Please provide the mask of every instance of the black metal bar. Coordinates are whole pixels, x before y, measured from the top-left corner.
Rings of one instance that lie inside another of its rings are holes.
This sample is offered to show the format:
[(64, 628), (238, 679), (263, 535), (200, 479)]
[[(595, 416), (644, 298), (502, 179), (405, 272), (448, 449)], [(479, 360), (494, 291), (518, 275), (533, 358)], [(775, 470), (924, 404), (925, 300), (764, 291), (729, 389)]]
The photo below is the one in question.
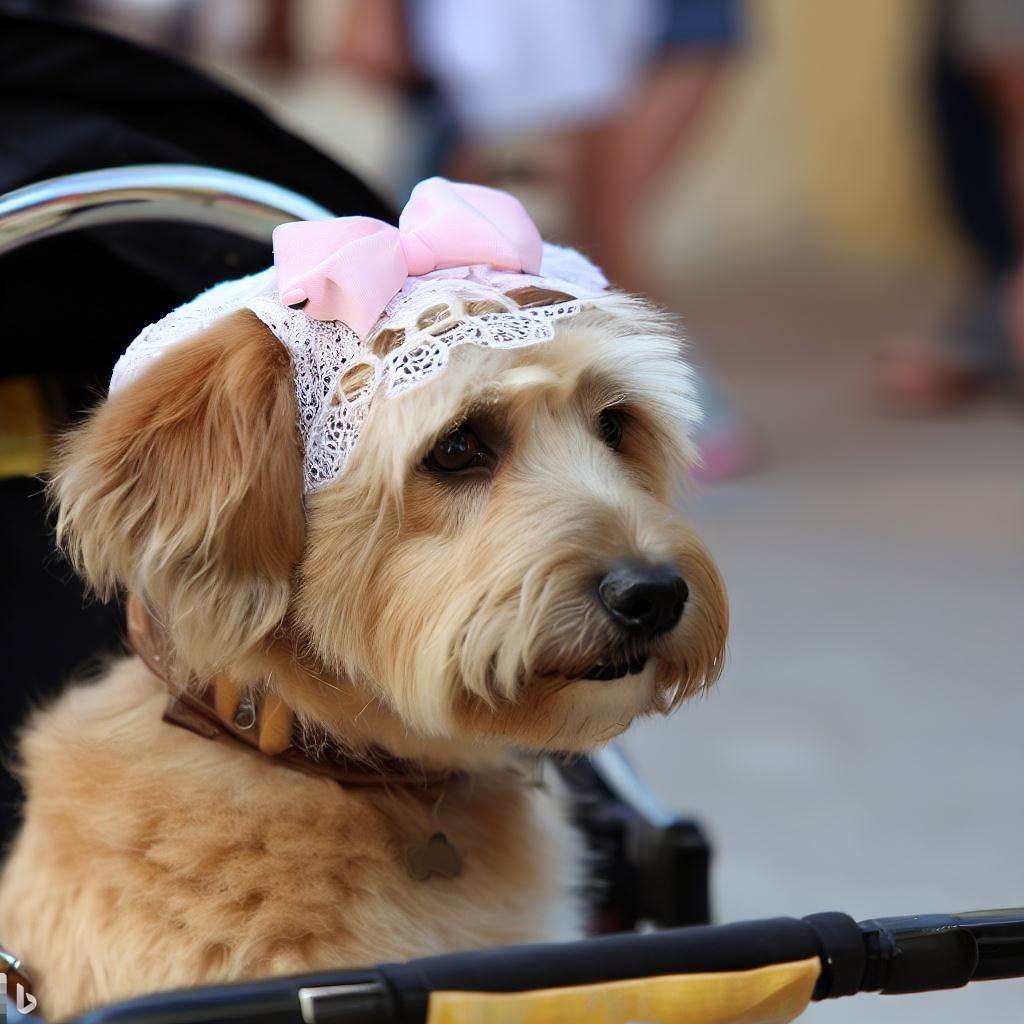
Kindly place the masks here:
[(552, 759), (572, 795), (573, 821), (585, 837), (590, 855), (588, 898), (592, 913), (590, 932), (597, 934), (633, 930), (643, 922), (667, 929), (711, 923), (710, 880), (711, 844), (699, 821), (681, 817), (660, 804), (617, 747), (613, 744), (594, 755), (570, 760)]
[(1024, 976), (1024, 908), (963, 914), (874, 919), (857, 923), (842, 913), (819, 914), (800, 920), (785, 918), (639, 934), (624, 934), (568, 943), (497, 948), (381, 965), (371, 970), (331, 972), (159, 994), (98, 1010), (79, 1018), (79, 1024), (325, 1024), (360, 1021), (364, 1024), (420, 1024), (425, 1018), (431, 991), (517, 992), (676, 974), (739, 971), (818, 956), (823, 967), (813, 998), (824, 999), (871, 991), (893, 994), (954, 988), (972, 981)]
[(1024, 907), (948, 915), (927, 915), (874, 919), (860, 923), (868, 955), (868, 963), (861, 991), (876, 991), (886, 994), (901, 994), (961, 987), (971, 982), (1024, 976)]
[(440, 990), (515, 992), (671, 974), (742, 970), (817, 956), (820, 944), (812, 926), (791, 918), (768, 920), (640, 934), (630, 933), (574, 942), (497, 948), (381, 965), (372, 970), (336, 972), (156, 994), (95, 1011), (79, 1018), (78, 1024), (310, 1024), (357, 1020), (365, 1024), (419, 1024), (425, 1020), (430, 992)]
[(519, 992), (668, 975), (736, 971), (801, 960), (819, 955), (820, 942), (813, 926), (789, 917), (724, 925), (687, 928), (642, 934), (612, 935), (578, 942), (498, 948), (416, 960), (407, 963), (382, 965), (378, 969), (393, 991), (403, 1024), (417, 1024), (425, 1019), (430, 991)]
[(978, 964), (971, 981), (994, 980), (1024, 976), (1024, 908), (1016, 908), (962, 913), (952, 916), (958, 926), (972, 932), (978, 948)]

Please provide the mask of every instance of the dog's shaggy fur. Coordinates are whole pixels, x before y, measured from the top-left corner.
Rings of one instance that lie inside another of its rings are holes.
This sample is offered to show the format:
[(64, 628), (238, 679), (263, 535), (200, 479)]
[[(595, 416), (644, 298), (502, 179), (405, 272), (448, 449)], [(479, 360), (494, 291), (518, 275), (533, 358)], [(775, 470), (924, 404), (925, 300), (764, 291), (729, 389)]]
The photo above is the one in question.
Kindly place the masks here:
[[(667, 711), (719, 673), (728, 620), (722, 583), (710, 557), (675, 509), (675, 486), (687, 460), (691, 380), (668, 322), (645, 304), (622, 296), (561, 324), (554, 341), (510, 352), (460, 347), (445, 374), (401, 398), (376, 400), (342, 479), (304, 501), (290, 362), (284, 349), (250, 312), (237, 313), (165, 355), (141, 379), (108, 400), (64, 446), (53, 481), (61, 543), (103, 597), (125, 588), (145, 596), (168, 634), (183, 679), (226, 673), (248, 686), (276, 693), (295, 711), (307, 745), (330, 743), (356, 753), (372, 748), (466, 775), (430, 796), (403, 788), (349, 788), (289, 769), (244, 749), (210, 742), (160, 721), (167, 689), (137, 658), (120, 661), (97, 684), (76, 688), (30, 722), (21, 747), (26, 817), (0, 880), (0, 936), (32, 969), (41, 1003), (52, 1016), (157, 988), (380, 961), (496, 943), (564, 938), (579, 934), (582, 855), (555, 796), (516, 773), (523, 751), (579, 751), (611, 739), (639, 715)], [(672, 562), (688, 583), (689, 597), (679, 626), (652, 642), (644, 670), (606, 683), (581, 679), (590, 665), (624, 642), (595, 597), (595, 581), (621, 557)], [(437, 437), (466, 420), (478, 426), (497, 458), (488, 471), (444, 478), (423, 463)], [(445, 832), (465, 858), (459, 877), (414, 881), (405, 865), (405, 850), (436, 831)], [(622, 449), (612, 452), (599, 435), (598, 416), (612, 405), (625, 415)]]

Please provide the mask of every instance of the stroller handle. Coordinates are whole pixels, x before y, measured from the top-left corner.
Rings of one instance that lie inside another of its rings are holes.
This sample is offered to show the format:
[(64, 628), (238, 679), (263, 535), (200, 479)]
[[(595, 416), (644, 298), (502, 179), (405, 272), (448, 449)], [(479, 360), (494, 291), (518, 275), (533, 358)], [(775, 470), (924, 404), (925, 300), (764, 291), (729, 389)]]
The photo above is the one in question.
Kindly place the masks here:
[(325, 219), (333, 216), (329, 210), (295, 192), (248, 175), (208, 167), (173, 164), (153, 164), (110, 168), (61, 176), (38, 182), (0, 196), (0, 255), (40, 239), (83, 228), (145, 220), (186, 222), (220, 229), (258, 241), (269, 242), (273, 229), (280, 223), (300, 219)]
[(842, 913), (817, 914), (803, 919), (783, 918), (637, 934), (622, 934), (568, 943), (507, 947), (438, 956), (363, 970), (330, 972), (158, 994), (92, 1012), (78, 1019), (78, 1024), (320, 1024), (355, 1020), (367, 1024), (418, 1024), (426, 1020), (431, 992), (516, 993), (670, 975), (743, 971), (819, 957), (822, 969), (812, 997), (817, 1000), (868, 992), (899, 994), (961, 987), (971, 981), (1024, 976), (1024, 908), (958, 914), (884, 918), (858, 922)]

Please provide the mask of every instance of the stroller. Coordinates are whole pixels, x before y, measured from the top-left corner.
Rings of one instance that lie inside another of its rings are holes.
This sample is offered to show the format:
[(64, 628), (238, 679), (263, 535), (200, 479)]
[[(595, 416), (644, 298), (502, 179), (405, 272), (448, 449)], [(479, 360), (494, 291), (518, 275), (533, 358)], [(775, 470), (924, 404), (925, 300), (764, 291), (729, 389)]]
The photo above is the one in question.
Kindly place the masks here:
[[(105, 383), (115, 357), (145, 323), (218, 280), (258, 270), (268, 263), (270, 233), (278, 222), (358, 213), (393, 220), (387, 205), (344, 169), (273, 123), (256, 108), (174, 60), (80, 26), (0, 11), (0, 125), (19, 145), (0, 164), (0, 257), (19, 293), (7, 328), (37, 342), (6, 352), (0, 377), (34, 374), (60, 417), (71, 419)], [(710, 926), (710, 847), (700, 823), (677, 817), (658, 803), (614, 747), (588, 758), (556, 766), (574, 797), (575, 817), (593, 853), (591, 903), (594, 938), (566, 944), (481, 950), (393, 964), (157, 994), (89, 1012), (79, 1024), (362, 1022), (604, 1021), (781, 1022), (798, 1017), (810, 1002), (867, 992), (897, 994), (959, 987), (974, 981), (1024, 976), (1024, 909), (855, 921), (840, 913)], [(116, 648), (123, 627), (118, 611), (86, 607), (68, 568), (55, 560), (37, 483), (24, 476), (0, 482), (6, 567), (0, 642), (5, 655), (0, 681), (6, 710), (0, 741), (8, 752), (11, 733), (29, 703), (52, 691), (97, 648)], [(31, 1009), (30, 979), (13, 952), (0, 958), (8, 998), (0, 1022)], [(57, 260), (89, 268), (69, 281), (62, 302), (47, 301), (45, 266)], [(12, 828), (17, 784), (4, 775), (0, 806), (0, 834)], [(91, 300), (94, 281), (117, 282), (119, 303), (100, 306)], [(62, 316), (72, 307), (90, 310), (73, 339), (63, 329)], [(58, 648), (48, 641), (57, 622), (64, 642)], [(36, 690), (25, 693), (30, 664)], [(122, 83), (130, 79), (138, 86), (125, 96)]]

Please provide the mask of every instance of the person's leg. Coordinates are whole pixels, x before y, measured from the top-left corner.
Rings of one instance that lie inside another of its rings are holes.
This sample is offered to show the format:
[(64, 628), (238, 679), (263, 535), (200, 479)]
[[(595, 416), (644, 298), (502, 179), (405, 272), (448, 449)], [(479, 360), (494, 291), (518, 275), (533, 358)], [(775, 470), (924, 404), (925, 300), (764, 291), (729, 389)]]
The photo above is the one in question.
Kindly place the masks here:
[(952, 308), (922, 324), (896, 345), (881, 365), (878, 382), (883, 395), (899, 410), (941, 412), (1013, 375), (1012, 348), (1024, 352), (1024, 274), (1020, 268), (1020, 240), (1024, 238), (1024, 9), (1013, 0), (951, 0), (940, 23), (933, 85), (940, 157), (950, 195), (952, 212), (978, 257), (976, 274)]
[[(656, 295), (657, 289), (640, 252), (639, 225), (646, 206), (671, 160), (678, 158), (692, 140), (728, 67), (724, 50), (702, 49), (689, 56), (686, 50), (672, 48), (653, 62), (619, 110), (612, 116), (579, 132), (573, 141), (567, 195), (571, 236), (602, 268), (615, 286), (637, 293)], [(750, 468), (761, 455), (742, 418), (703, 368), (698, 369), (698, 384), (705, 421), (696, 436), (702, 464), (696, 475), (705, 482), (731, 478)]]
[(991, 379), (1005, 366), (1009, 343), (1006, 279), (998, 276), (984, 276), (971, 283), (949, 308), (923, 316), (913, 329), (900, 338), (878, 367), (878, 384), (882, 396), (895, 412), (934, 414), (951, 410), (985, 391)]
[(691, 143), (727, 69), (727, 61), (745, 37), (744, 11), (738, 0), (660, 0), (652, 6), (656, 18), (650, 53), (640, 76), (614, 113), (579, 136), (569, 204), (574, 232), (616, 284), (633, 291), (651, 291), (638, 247), (636, 227), (669, 162)]
[[(1020, 51), (1003, 54), (998, 60), (989, 60), (979, 67), (978, 72), (996, 112), (1004, 159), (1004, 169), (1010, 204), (1015, 216), (1018, 239), (1024, 239), (1024, 46)], [(1010, 327), (1012, 331), (1017, 364), (1024, 366), (1024, 263), (1017, 269), (1011, 291)]]
[(645, 205), (668, 163), (691, 141), (726, 66), (722, 55), (686, 57), (678, 54), (661, 59), (646, 72), (618, 112), (576, 134), (567, 199), (571, 233), (618, 286), (630, 291), (650, 292), (644, 265), (637, 252), (636, 225)]
[[(656, 292), (639, 248), (639, 224), (645, 207), (671, 161), (684, 154), (728, 69), (728, 46), (738, 35), (738, 12), (733, 5), (690, 0), (667, 5), (667, 41), (658, 55), (653, 58), (635, 88), (614, 115), (578, 133), (571, 142), (566, 193), (571, 235), (604, 270), (612, 284), (628, 291), (651, 295)], [(734, 408), (705, 370), (697, 369), (701, 408), (707, 417), (695, 435), (702, 462), (695, 475), (705, 482), (734, 477), (752, 466), (760, 457), (760, 449)]]
[[(614, 285), (628, 291), (651, 295), (658, 291), (639, 252), (639, 222), (645, 206), (670, 161), (681, 153), (692, 138), (726, 69), (724, 58), (718, 54), (689, 58), (677, 54), (656, 62), (616, 115), (577, 134), (574, 142), (567, 201), (573, 238), (600, 265)], [(698, 369), (698, 383), (705, 420), (696, 437), (702, 459), (696, 476), (705, 482), (731, 478), (749, 469), (761, 455), (742, 419), (704, 369)]]
[(294, 27), (295, 4), (293, 0), (266, 0), (264, 6), (265, 18), (254, 44), (253, 53), (264, 71), (282, 75), (292, 73), (297, 65), (296, 43), (293, 31)]
[(996, 115), (1005, 163), (1005, 176), (1017, 222), (1018, 235), (1024, 238), (1024, 49), (1018, 52), (1004, 55), (997, 60), (986, 61), (978, 66), (977, 74), (991, 100)]

